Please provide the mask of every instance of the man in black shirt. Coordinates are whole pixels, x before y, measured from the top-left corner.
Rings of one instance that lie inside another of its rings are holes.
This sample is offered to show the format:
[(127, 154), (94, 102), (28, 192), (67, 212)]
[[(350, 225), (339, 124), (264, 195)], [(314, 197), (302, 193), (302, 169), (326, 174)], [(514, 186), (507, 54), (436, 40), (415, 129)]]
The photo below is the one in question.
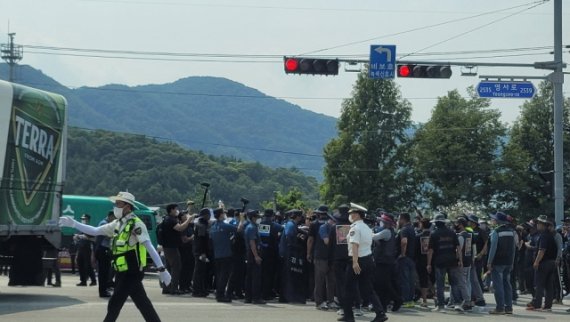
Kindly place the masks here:
[(398, 248), (395, 230), (396, 223), (392, 216), (386, 213), (382, 213), (378, 219), (380, 222), (381, 231), (373, 235), (373, 254), (375, 265), (374, 288), (380, 300), (383, 307), (387, 307), (393, 301), (392, 311), (398, 311), (402, 303), (402, 298), (397, 280), (398, 275), (396, 261)]
[[(335, 287), (336, 291), (335, 293), (341, 307), (346, 297), (344, 288), (346, 277), (345, 279), (345, 274), (350, 258), (348, 254), (348, 243), (347, 239), (350, 226), (348, 210), (350, 210), (348, 206), (344, 204), (338, 207), (337, 211), (333, 216), (335, 224), (329, 229), (329, 238), (324, 240), (325, 244), (332, 246), (333, 258), (333, 268), (335, 276)], [(343, 313), (342, 307), (338, 312), (339, 314)]]
[(168, 214), (164, 219), (163, 223), (161, 223), (163, 231), (163, 237), (162, 244), (166, 263), (166, 267), (172, 275), (171, 285), (163, 290), (163, 294), (171, 294), (176, 295), (180, 294), (179, 286), (181, 269), (181, 256), (179, 250), (179, 248), (182, 244), (181, 232), (185, 230), (193, 219), (191, 216), (185, 214), (183, 223), (179, 223), (178, 215), (179, 215), (178, 205), (174, 204), (169, 204), (166, 209)]
[(401, 290), (403, 301), (404, 302), (403, 307), (408, 308), (413, 308), (415, 305), (414, 301), (415, 293), (415, 256), (416, 254), (415, 231), (410, 221), (410, 215), (407, 213), (401, 213), (398, 220), (398, 225), (400, 229), (398, 234), (399, 244), (399, 255), (397, 263), (399, 271)]
[(194, 225), (194, 235), (193, 250), (195, 261), (193, 280), (193, 291), (192, 295), (195, 297), (207, 297), (210, 288), (207, 286), (208, 272), (208, 265), (210, 261), (208, 257), (209, 249), (209, 220), (211, 216), (209, 208), (202, 208), (199, 213), (199, 219)]
[(554, 294), (554, 285), (556, 270), (557, 247), (553, 233), (552, 233), (549, 228), (553, 223), (545, 215), (541, 215), (538, 219), (537, 227), (540, 234), (538, 241), (538, 252), (533, 265), (535, 271), (536, 291), (534, 299), (527, 307), (528, 310), (532, 310), (541, 309), (543, 295), (545, 299), (543, 310), (551, 311)]
[[(432, 222), (436, 224), (436, 228), (430, 235), (428, 256), (427, 263), (427, 270), (429, 274), (435, 267), (436, 279), (437, 308), (433, 311), (440, 312), (444, 312), (444, 302), (445, 276), (447, 275), (452, 288), (456, 287), (459, 273), (458, 266), (462, 266), (462, 258), (460, 255), (460, 249), (457, 234), (445, 226), (449, 222), (443, 214), (437, 214)], [(432, 269), (432, 262), (434, 267)]]
[[(325, 310), (329, 309), (328, 305), (334, 303), (334, 273), (331, 258), (331, 248), (324, 242), (324, 238), (328, 238), (330, 231), (327, 224), (328, 216), (328, 207), (324, 205), (320, 205), (313, 213), (317, 215), (317, 220), (310, 225), (309, 231), (308, 248), (309, 246), (307, 257), (314, 261), (315, 279), (315, 283), (314, 296), (317, 309)], [(322, 228), (323, 234), (319, 234)]]

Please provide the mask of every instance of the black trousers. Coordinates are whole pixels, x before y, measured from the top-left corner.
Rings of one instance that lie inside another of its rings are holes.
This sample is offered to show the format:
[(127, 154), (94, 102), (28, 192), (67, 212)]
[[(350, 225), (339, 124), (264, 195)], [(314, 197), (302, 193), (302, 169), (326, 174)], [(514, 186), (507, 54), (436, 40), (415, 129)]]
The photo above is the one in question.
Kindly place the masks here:
[(243, 296), (245, 284), (246, 271), (246, 267), (245, 254), (241, 253), (242, 254), (238, 253), (233, 255), (232, 259), (232, 263), (233, 271), (231, 275), (227, 293), (231, 296), (234, 295), (239, 296)]
[(532, 263), (526, 265), (524, 270), (525, 272), (525, 283), (526, 289), (534, 298), (535, 292), (535, 271), (532, 265)]
[(193, 294), (204, 295), (209, 293), (209, 288), (206, 283), (208, 276), (208, 263), (204, 262), (205, 261), (200, 260), (198, 255), (194, 255), (195, 261), (193, 280)]
[(261, 298), (261, 281), (262, 277), (261, 272), (261, 265), (256, 264), (253, 254), (249, 250), (247, 257), (247, 267), (245, 289), (245, 299), (253, 301), (260, 300)]
[(542, 299), (544, 296), (544, 308), (552, 308), (552, 306), (554, 295), (554, 291), (555, 275), (557, 274), (556, 265), (554, 260), (543, 260), (540, 264), (538, 269), (535, 274), (535, 278), (536, 292), (534, 298), (534, 303), (533, 303), (536, 308), (540, 308), (542, 304)]
[(146, 293), (142, 283), (144, 272), (122, 272), (116, 274), (116, 283), (114, 292), (108, 303), (108, 310), (104, 322), (112, 322), (116, 321), (127, 298), (130, 296), (136, 306), (141, 313), (145, 321), (150, 322), (159, 322), (160, 319)]
[(90, 278), (91, 282), (94, 283), (96, 282), (96, 278), (94, 270), (91, 262), (91, 258), (92, 252), (90, 248), (85, 248), (87, 249), (82, 249), (78, 250), (77, 255), (77, 262), (80, 278), (81, 283), (86, 283), (88, 278)]
[(262, 252), (262, 297), (268, 300), (276, 296), (274, 291), (277, 287), (275, 283), (276, 281), (276, 274), (278, 271), (278, 260), (277, 253), (270, 249), (264, 249)]
[(297, 247), (293, 247), (287, 249), (283, 262), (282, 269), (282, 292), (280, 301), (301, 304), (305, 304), (307, 297), (307, 287), (309, 284), (305, 255), (301, 249)]
[(107, 289), (109, 286), (111, 271), (112, 267), (111, 266), (111, 252), (109, 248), (103, 247), (101, 246), (96, 250), (95, 255), (97, 262), (99, 295), (103, 295), (107, 293)]
[(398, 283), (397, 267), (396, 263), (389, 264), (381, 263), (375, 263), (374, 282), (374, 289), (383, 307), (387, 307), (392, 300), (395, 303), (402, 301), (402, 296), (400, 290), (400, 285), (396, 283)]
[(351, 260), (346, 269), (345, 291), (346, 297), (342, 305), (345, 318), (354, 318), (354, 315), (352, 305), (359, 289), (362, 300), (368, 300), (373, 306), (374, 312), (378, 315), (384, 315), (384, 309), (377, 295), (373, 289), (373, 276), (375, 267), (374, 266), (372, 255), (361, 257), (357, 260), (362, 271), (358, 275), (354, 272)]
[(226, 297), (231, 299), (231, 294), (226, 294), (226, 289), (228, 285), (231, 276), (232, 270), (232, 257), (226, 257), (228, 258), (215, 259), (214, 264), (215, 262), (215, 269), (216, 291), (216, 299), (221, 299)]
[(181, 258), (181, 262), (180, 285), (180, 290), (187, 291), (191, 289), (192, 285), (192, 280), (194, 269), (195, 262), (194, 261), (194, 257), (191, 246), (185, 245), (179, 248)]
[(335, 260), (333, 266), (334, 264), (335, 279), (336, 283), (335, 285), (336, 291), (336, 295), (339, 301), (340, 306), (342, 307), (346, 297), (345, 293), (345, 289), (346, 283), (345, 284), (346, 276), (346, 270), (350, 262), (347, 260)]

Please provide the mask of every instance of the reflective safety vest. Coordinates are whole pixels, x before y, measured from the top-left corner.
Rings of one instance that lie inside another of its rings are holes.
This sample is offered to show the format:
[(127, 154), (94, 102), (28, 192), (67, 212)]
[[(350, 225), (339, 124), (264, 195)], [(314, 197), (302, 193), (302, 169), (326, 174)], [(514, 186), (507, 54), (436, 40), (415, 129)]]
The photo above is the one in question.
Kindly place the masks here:
[(129, 245), (129, 240), (137, 222), (143, 222), (137, 217), (133, 217), (127, 221), (127, 223), (119, 233), (116, 229), (112, 244), (113, 266), (117, 272), (136, 271), (142, 271), (146, 265), (147, 254), (145, 246), (137, 242), (134, 246)]

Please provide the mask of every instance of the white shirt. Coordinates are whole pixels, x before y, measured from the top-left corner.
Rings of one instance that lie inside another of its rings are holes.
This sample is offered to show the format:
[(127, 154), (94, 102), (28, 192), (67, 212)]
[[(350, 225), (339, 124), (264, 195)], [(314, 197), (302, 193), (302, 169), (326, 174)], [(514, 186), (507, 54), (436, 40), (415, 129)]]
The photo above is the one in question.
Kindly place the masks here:
[(348, 236), (348, 248), (349, 256), (353, 257), (352, 248), (352, 244), (358, 244), (358, 257), (364, 257), (372, 254), (372, 250), (371, 250), (373, 234), (372, 230), (365, 224), (363, 220), (359, 220), (351, 224)]
[[(150, 239), (146, 225), (141, 221), (136, 221), (132, 230), (129, 240), (129, 245), (132, 246), (136, 245), (137, 242), (141, 244)], [(116, 230), (117, 234), (124, 229), (129, 219), (137, 216), (132, 213), (119, 220), (116, 220), (100, 227), (99, 228), (105, 235), (110, 237), (114, 237)]]

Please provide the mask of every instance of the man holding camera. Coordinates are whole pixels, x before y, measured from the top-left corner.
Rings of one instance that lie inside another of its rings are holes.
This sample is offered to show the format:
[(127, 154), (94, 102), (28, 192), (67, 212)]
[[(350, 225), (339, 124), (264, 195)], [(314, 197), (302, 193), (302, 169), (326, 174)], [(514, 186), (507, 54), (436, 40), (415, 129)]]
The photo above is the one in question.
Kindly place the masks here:
[(177, 204), (169, 204), (166, 209), (168, 214), (164, 219), (162, 225), (164, 234), (162, 243), (166, 264), (166, 268), (171, 272), (172, 276), (170, 287), (163, 290), (163, 294), (179, 295), (180, 293), (179, 287), (181, 268), (181, 256), (179, 250), (179, 248), (182, 244), (181, 232), (185, 231), (194, 218), (188, 214), (182, 215), (182, 222), (179, 222), (178, 218), (180, 214)]

